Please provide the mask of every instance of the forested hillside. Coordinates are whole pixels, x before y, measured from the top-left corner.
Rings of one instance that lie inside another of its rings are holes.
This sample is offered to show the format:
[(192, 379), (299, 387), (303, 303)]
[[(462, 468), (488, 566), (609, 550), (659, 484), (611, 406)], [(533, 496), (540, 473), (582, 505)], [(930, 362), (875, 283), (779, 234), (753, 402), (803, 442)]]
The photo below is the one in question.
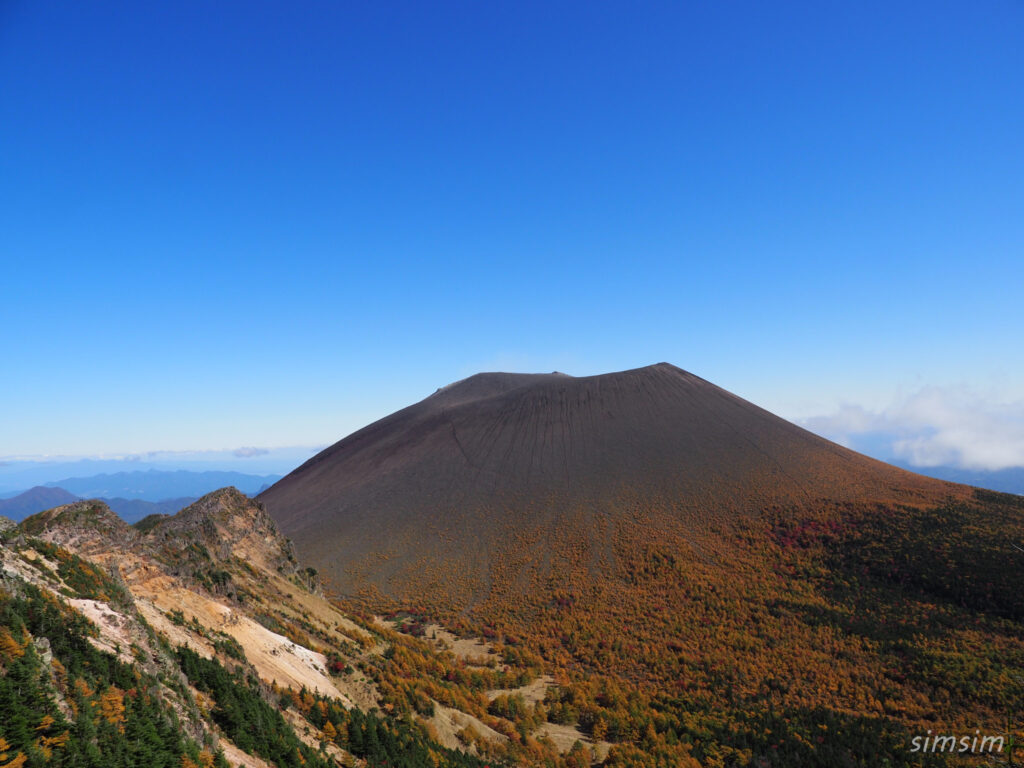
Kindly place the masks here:
[[(977, 764), (977, 755), (913, 753), (912, 738), (932, 733), (991, 734), (1009, 745), (1024, 738), (1024, 557), (1024, 502), (1020, 497), (977, 491), (972, 499), (924, 507), (823, 505), (813, 514), (780, 508), (723, 530), (719, 547), (692, 547), (669, 533), (652, 541), (623, 526), (616, 534), (614, 578), (597, 579), (583, 562), (559, 572), (553, 599), (544, 601), (505, 595), (464, 615), (442, 616), (465, 633), (483, 632), (499, 647), (513, 648), (553, 674), (557, 683), (534, 705), (514, 697), (491, 704), (518, 726), (524, 741), (539, 721), (576, 726), (594, 740), (611, 743), (607, 766), (903, 766)], [(422, 682), (405, 690), (406, 697), (432, 695), (442, 682), (425, 656), (402, 661), (417, 670)]]

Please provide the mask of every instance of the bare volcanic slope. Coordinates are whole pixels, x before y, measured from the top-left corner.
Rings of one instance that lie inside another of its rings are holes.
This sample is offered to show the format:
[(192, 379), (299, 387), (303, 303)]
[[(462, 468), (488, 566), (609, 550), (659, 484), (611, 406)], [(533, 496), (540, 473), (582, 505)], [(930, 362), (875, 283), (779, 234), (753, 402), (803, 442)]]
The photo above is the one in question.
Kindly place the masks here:
[(663, 537), (700, 547), (713, 529), (730, 520), (774, 508), (799, 508), (834, 502), (928, 503), (959, 492), (960, 487), (925, 478), (865, 457), (812, 434), (686, 371), (664, 363), (634, 370), (582, 378), (559, 374), (482, 373), (443, 388), (428, 398), (376, 422), (329, 447), (259, 496), (306, 562), (316, 565), (342, 593), (355, 594), (367, 586), (401, 602), (429, 598), (457, 610), (481, 603), (499, 591), (523, 589), (560, 576), (566, 564), (595, 573), (614, 568), (618, 540)]

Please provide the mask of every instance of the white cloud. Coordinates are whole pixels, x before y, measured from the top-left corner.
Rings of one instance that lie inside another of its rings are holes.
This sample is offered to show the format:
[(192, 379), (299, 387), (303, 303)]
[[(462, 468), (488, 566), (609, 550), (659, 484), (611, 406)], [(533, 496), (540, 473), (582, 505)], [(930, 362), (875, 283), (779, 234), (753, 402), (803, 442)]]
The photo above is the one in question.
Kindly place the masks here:
[(270, 451), (268, 449), (255, 447), (241, 447), (232, 451), (233, 456), (241, 458), (248, 458), (267, 455)]
[[(994, 470), (1024, 465), (1024, 401), (998, 402), (963, 388), (928, 387), (879, 411), (871, 411), (856, 405), (846, 405), (831, 415), (808, 418), (800, 422), (808, 429), (841, 443), (876, 455), (887, 449), (890, 457), (904, 460), (913, 465), (923, 467), (945, 465), (971, 469)], [(875, 450), (867, 451), (864, 445), (871, 445)]]

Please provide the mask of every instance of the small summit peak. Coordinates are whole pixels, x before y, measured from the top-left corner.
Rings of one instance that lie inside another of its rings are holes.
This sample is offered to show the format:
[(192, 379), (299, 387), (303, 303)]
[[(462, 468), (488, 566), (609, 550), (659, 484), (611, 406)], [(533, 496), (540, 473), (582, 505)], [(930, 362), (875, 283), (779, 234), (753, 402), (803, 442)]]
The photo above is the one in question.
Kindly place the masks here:
[(294, 556), (289, 543), (280, 533), (274, 521), (266, 512), (261, 502), (250, 498), (233, 487), (226, 487), (210, 493), (174, 515), (152, 520), (142, 535), (158, 551), (178, 562), (184, 557), (189, 558), (195, 546), (215, 561), (226, 562), (237, 556), (248, 561), (273, 562), (275, 567), (294, 567)]
[(223, 538), (226, 534), (230, 538), (246, 531), (271, 530), (276, 535), (276, 527), (264, 510), (261, 503), (250, 498), (233, 487), (226, 487), (212, 492), (172, 516), (167, 516), (153, 521), (146, 533), (158, 539), (185, 538), (192, 536)]
[(494, 371), (478, 373), (440, 388), (429, 399), (446, 406), (501, 395), (514, 390), (533, 385), (548, 383), (554, 380), (572, 379), (572, 376), (557, 371), (547, 374), (515, 373)]
[(245, 510), (253, 506), (255, 502), (232, 485), (211, 492), (202, 497), (170, 518), (172, 520), (178, 519), (183, 520), (205, 518), (222, 518)]
[(60, 528), (73, 528), (77, 529), (92, 528), (102, 532), (108, 532), (131, 529), (128, 525), (102, 501), (97, 499), (89, 499), (70, 503), (40, 512), (25, 519), (20, 525), (22, 532), (30, 534), (36, 534)]
[(208, 504), (218, 503), (223, 505), (244, 504), (249, 504), (253, 501), (246, 495), (233, 486), (229, 486), (215, 490), (198, 499), (192, 506), (200, 505), (204, 502)]
[(664, 361), (655, 363), (638, 370), (663, 371), (685, 373), (687, 372), (673, 364)]
[(37, 537), (61, 546), (75, 542), (77, 547), (85, 551), (96, 547), (109, 550), (121, 547), (135, 539), (137, 533), (103, 502), (96, 499), (78, 501), (38, 513), (27, 518), (20, 523), (18, 531), (23, 534)]
[(696, 381), (704, 381), (690, 372), (671, 363), (662, 361), (657, 363), (634, 369), (630, 371), (623, 371), (622, 374), (629, 374), (645, 376), (665, 376), (682, 377)]

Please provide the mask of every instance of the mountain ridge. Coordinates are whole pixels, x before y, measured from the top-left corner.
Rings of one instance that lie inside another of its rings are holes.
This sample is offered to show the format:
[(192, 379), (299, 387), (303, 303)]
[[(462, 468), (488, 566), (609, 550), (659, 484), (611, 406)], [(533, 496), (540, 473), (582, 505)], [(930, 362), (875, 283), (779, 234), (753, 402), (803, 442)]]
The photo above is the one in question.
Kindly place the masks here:
[[(84, 500), (45, 510), (0, 533), (0, 714), (0, 755), (26, 766), (49, 764), (51, 757), (69, 761), (89, 747), (95, 765), (242, 766), (249, 768), (336, 768), (353, 765), (392, 765), (398, 768), (476, 768), (503, 763), (508, 739), (481, 719), (500, 724), (462, 685), (457, 688), (461, 710), (434, 704), (421, 693), (416, 711), (395, 694), (407, 671), (391, 657), (413, 652), (454, 675), (461, 662), (442, 644), (404, 637), (389, 622), (348, 616), (326, 600), (315, 572), (298, 564), (287, 541), (260, 504), (231, 487), (210, 493), (174, 516), (161, 516), (145, 529), (130, 527), (99, 500)], [(142, 718), (156, 719), (163, 730), (183, 737), (159, 740), (137, 736)], [(497, 673), (486, 667), (492, 687), (530, 671), (511, 658), (518, 671)], [(10, 729), (8, 725), (39, 720), (45, 707), (55, 714), (35, 729)], [(69, 669), (76, 673), (74, 707), (67, 706)], [(29, 664), (31, 688), (14, 663), (21, 657)], [(93, 717), (97, 711), (111, 718), (112, 730)], [(40, 648), (47, 656), (37, 657), (25, 648)], [(101, 732), (90, 740), (89, 722)], [(86, 655), (89, 671), (82, 672), (81, 656)], [(479, 736), (458, 736), (467, 727)], [(557, 747), (544, 750), (557, 759)]]

